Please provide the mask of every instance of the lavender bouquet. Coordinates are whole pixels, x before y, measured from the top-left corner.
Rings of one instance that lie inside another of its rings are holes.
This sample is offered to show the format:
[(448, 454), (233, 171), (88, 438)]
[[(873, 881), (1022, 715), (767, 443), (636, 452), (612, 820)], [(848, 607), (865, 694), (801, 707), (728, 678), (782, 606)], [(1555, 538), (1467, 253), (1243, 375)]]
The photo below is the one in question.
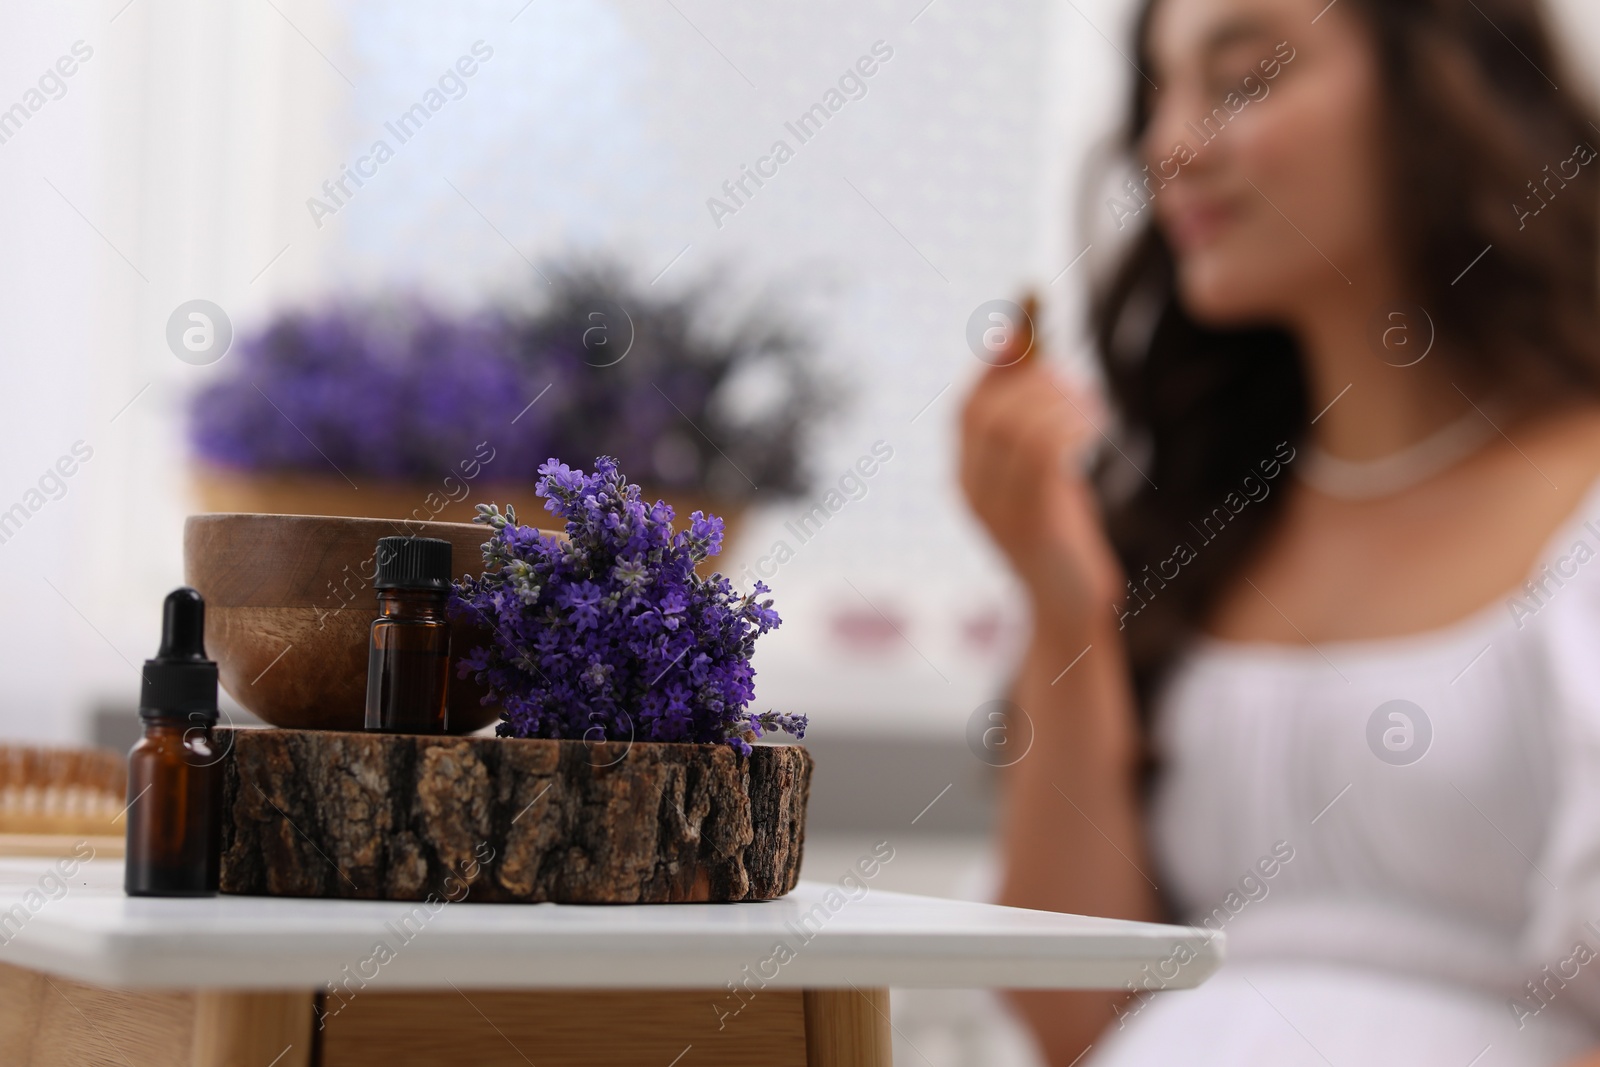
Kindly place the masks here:
[(506, 709), (496, 734), (503, 737), (725, 743), (748, 755), (750, 739), (775, 729), (803, 737), (805, 716), (745, 711), (754, 691), (750, 659), (756, 638), (781, 624), (762, 583), (742, 597), (720, 573), (702, 579), (695, 565), (721, 550), (722, 519), (695, 511), (686, 530), (673, 532), (673, 509), (662, 501), (646, 505), (637, 486), (626, 482), (613, 458), (599, 457), (592, 475), (551, 459), (540, 467), (537, 489), (548, 510), (566, 520), (566, 540), (517, 523), (514, 510), (479, 504), (477, 520), (494, 531), (483, 547), (484, 573), (456, 583), (450, 606), (456, 619), (488, 624), (494, 639), (462, 657), (461, 676), (473, 674)]

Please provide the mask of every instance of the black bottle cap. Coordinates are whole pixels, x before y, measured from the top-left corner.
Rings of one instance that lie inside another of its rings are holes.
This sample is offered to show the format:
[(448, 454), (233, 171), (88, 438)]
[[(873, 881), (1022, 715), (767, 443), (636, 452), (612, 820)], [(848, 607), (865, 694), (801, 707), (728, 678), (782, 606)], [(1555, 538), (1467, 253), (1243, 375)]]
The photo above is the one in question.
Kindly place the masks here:
[(376, 554), (377, 568), (374, 589), (403, 589), (448, 591), (451, 585), (452, 543), (446, 540), (408, 536), (392, 536), (379, 539)]
[(162, 639), (156, 658), (145, 660), (139, 713), (144, 717), (181, 716), (215, 722), (218, 716), (217, 694), (218, 666), (207, 658), (204, 646), (204, 599), (195, 589), (182, 587), (169, 594), (164, 601)]

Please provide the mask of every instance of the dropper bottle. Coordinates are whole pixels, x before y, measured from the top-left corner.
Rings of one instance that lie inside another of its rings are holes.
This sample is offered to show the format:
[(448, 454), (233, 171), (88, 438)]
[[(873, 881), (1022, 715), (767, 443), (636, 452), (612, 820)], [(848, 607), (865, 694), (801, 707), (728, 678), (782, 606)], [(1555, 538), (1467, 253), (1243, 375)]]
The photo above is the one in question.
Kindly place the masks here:
[(447, 540), (405, 536), (383, 537), (377, 542), (375, 587), (379, 611), (370, 628), (368, 677), (364, 725), (367, 731), (421, 734), (448, 733), (448, 690), (451, 629), (446, 610), (451, 585), (452, 543)]
[(195, 589), (183, 587), (168, 595), (164, 604), (162, 642), (156, 657), (144, 663), (140, 710), (144, 733), (129, 754), (125, 891), (132, 896), (210, 896), (218, 891), (220, 860), (221, 761), (224, 755), (213, 741), (212, 730), (218, 719), (216, 664), (207, 658), (204, 646), (204, 600)]

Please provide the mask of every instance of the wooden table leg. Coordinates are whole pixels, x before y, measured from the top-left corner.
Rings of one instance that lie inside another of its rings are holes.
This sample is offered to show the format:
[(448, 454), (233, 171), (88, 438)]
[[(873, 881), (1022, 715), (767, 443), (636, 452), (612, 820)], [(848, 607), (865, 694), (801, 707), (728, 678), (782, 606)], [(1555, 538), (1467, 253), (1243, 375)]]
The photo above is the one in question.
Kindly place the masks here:
[(286, 993), (270, 992), (202, 991), (196, 993), (191, 1067), (311, 1067), (314, 993), (306, 992)]
[(808, 1067), (892, 1067), (892, 1038), (889, 1017), (889, 994), (887, 989), (880, 988), (805, 990), (804, 995), (805, 1023)]

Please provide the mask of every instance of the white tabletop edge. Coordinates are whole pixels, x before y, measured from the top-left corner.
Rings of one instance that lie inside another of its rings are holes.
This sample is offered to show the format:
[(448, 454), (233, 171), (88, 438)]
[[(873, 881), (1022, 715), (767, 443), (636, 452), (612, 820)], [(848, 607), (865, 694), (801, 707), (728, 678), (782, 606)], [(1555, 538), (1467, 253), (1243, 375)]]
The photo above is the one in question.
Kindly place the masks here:
[[(33, 912), (18, 931), (0, 929), (0, 961), (107, 988), (352, 989), (495, 988), (723, 988), (729, 983), (755, 982), (762, 988), (882, 986), (929, 988), (1187, 988), (1199, 984), (1221, 964), (1223, 935), (1202, 929), (1047, 913), (871, 890), (832, 913), (816, 910), (831, 884), (805, 883), (779, 901), (748, 904), (579, 907), (555, 905), (449, 904), (430, 915), (413, 903), (242, 897), (184, 900), (129, 899), (101, 872)], [(0, 922), (29, 868), (7, 859), (0, 882)], [(409, 914), (416, 929), (396, 925)], [(815, 926), (795, 923), (808, 914)]]

